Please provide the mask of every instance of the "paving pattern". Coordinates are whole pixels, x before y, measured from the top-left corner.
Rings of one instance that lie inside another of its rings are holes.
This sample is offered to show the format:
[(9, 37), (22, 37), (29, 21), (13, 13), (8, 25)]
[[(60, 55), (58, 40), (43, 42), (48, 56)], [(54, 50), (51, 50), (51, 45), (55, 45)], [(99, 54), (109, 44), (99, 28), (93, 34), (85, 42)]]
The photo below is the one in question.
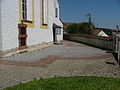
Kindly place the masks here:
[(64, 41), (63, 44), (59, 45), (54, 45), (48, 48), (28, 53), (25, 53), (15, 57), (9, 58), (3, 58), (0, 62), (0, 89), (10, 86), (18, 84), (23, 83), (34, 80), (38, 80), (41, 78), (47, 78), (63, 76), (93, 76), (112, 77), (119, 77), (120, 79), (120, 68), (116, 62), (116, 61), (112, 54), (110, 54), (106, 53), (106, 51), (92, 47), (79, 43), (68, 41)]
[(107, 52), (105, 51), (103, 51), (103, 50), (91, 47), (88, 46), (83, 44), (72, 42), (65, 41), (62, 45), (55, 45), (48, 48), (42, 49), (37, 51), (26, 53), (24, 55), (24, 53), (18, 56), (10, 58), (3, 58), (3, 60), (6, 59), (4, 60), (19, 61), (25, 61), (30, 62), (37, 61), (46, 57), (49, 55), (54, 56), (58, 56), (67, 57), (65, 58), (70, 57), (89, 57), (103, 55)]

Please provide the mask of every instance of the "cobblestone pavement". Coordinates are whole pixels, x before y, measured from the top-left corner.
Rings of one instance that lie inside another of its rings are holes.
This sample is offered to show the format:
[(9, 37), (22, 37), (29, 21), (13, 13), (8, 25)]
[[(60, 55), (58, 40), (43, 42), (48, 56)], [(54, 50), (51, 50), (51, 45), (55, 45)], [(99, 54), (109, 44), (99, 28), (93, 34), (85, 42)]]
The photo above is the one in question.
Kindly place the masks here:
[(48, 48), (42, 49), (37, 51), (26, 53), (24, 53), (18, 56), (10, 58), (3, 58), (3, 60), (6, 59), (4, 60), (19, 61), (25, 61), (30, 62), (37, 61), (48, 56), (48, 55), (57, 56), (67, 57), (65, 58), (70, 57), (87, 57), (96, 56), (103, 55), (105, 54), (105, 50), (104, 52), (103, 50), (91, 47), (88, 46), (83, 44), (72, 42), (65, 41), (62, 45), (54, 45)]
[(92, 47), (79, 43), (77, 43), (69, 41), (64, 41), (62, 45), (56, 45), (40, 50), (29, 53), (25, 53), (21, 55), (15, 57), (4, 59), (0, 61), (0, 89), (17, 84), (23, 83), (34, 80), (37, 80), (41, 78), (47, 78), (63, 76), (93, 76), (112, 77), (119, 77), (120, 79), (120, 68), (116, 62), (115, 58), (112, 55), (112, 54), (105, 53), (106, 51)]

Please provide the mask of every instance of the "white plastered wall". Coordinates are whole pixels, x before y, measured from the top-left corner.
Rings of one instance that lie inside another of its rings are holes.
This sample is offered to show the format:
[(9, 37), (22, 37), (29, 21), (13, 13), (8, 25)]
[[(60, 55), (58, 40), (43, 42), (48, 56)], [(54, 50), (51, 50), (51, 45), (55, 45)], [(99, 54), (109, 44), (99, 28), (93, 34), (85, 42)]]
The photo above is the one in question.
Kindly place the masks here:
[(27, 43), (28, 46), (39, 44), (43, 43), (44, 42), (52, 42), (53, 41), (52, 36), (52, 29), (50, 25), (51, 25), (51, 21), (49, 21), (48, 25), (48, 29), (44, 29), (40, 28), (40, 20), (41, 22), (40, 17), (40, 0), (34, 0), (34, 13), (35, 27), (33, 28), (28, 28), (27, 31), (28, 34)]
[[(28, 28), (27, 31), (28, 34), (27, 43), (28, 46), (33, 45), (39, 44), (45, 42), (52, 42), (53, 40), (53, 23), (55, 23), (60, 26), (63, 27), (63, 25), (59, 19), (60, 18), (56, 18), (55, 15), (55, 13), (54, 0), (48, 0), (48, 29), (44, 29), (40, 28), (40, 20), (41, 22), (40, 17), (40, 0), (34, 0), (34, 13), (35, 11), (34, 16), (35, 24), (35, 28)], [(57, 38), (59, 40), (63, 40), (63, 28), (61, 31), (61, 35), (58, 35)], [(58, 10), (59, 8), (59, 6), (57, 1), (56, 0), (57, 4)]]
[(1, 18), (2, 24), (1, 22), (2, 34), (2, 49), (3, 51), (16, 48), (17, 46), (18, 48), (18, 30), (19, 16), (19, 4), (18, 0), (1, 0)]
[[(2, 38), (2, 47), (3, 45), (2, 50), (4, 51), (12, 49), (18, 48), (18, 25), (20, 16), (19, 15), (19, 0), (0, 0), (1, 4), (1, 18), (2, 24), (1, 22)], [(40, 28), (40, 0), (34, 0), (34, 20), (35, 24), (34, 28), (27, 28), (27, 35), (28, 33), (27, 41), (27, 45), (29, 46), (43, 43), (44, 42), (52, 42), (53, 40), (53, 23), (55, 23), (60, 26), (63, 27), (63, 26), (60, 20), (58, 19), (60, 18), (55, 18), (55, 9), (53, 1), (55, 0), (48, 0), (48, 18), (49, 16), (48, 21), (49, 21), (48, 24), (48, 29), (44, 29)], [(63, 36), (62, 34), (58, 36), (58, 40), (63, 40)], [(59, 8), (58, 2), (57, 5)]]
[(1, 0), (0, 1), (0, 51), (2, 51), (2, 34), (1, 21)]
[[(49, 4), (50, 2), (49, 7), (50, 9), (49, 10), (50, 16), (49, 14), (50, 20), (50, 22), (52, 22), (50, 26), (51, 26), (51, 29), (54, 22), (55, 24), (62, 27), (61, 30), (61, 35), (57, 35), (57, 41), (63, 40), (63, 24), (60, 19), (60, 15), (59, 17), (60, 13), (60, 9), (59, 4), (57, 0), (49, 0)], [(58, 9), (58, 17), (56, 18), (55, 14), (55, 10), (56, 6)]]

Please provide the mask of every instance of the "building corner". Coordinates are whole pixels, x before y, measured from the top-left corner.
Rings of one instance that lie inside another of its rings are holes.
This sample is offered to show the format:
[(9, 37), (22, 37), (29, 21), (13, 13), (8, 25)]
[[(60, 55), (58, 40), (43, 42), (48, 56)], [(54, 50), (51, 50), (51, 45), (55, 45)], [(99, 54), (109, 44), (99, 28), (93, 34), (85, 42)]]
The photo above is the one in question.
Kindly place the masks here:
[(0, 57), (1, 57), (3, 53), (2, 50), (2, 25), (1, 12), (2, 12), (1, 7), (2, 3), (1, 5), (1, 0), (0, 2)]

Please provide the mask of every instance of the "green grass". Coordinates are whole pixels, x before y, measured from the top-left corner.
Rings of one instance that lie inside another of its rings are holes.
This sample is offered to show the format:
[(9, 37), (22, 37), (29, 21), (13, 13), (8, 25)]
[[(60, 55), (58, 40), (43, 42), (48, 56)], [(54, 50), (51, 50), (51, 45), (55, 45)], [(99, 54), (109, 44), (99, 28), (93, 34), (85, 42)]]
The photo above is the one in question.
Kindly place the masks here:
[(59, 77), (57, 78), (45, 79), (41, 79), (37, 81), (34, 81), (23, 84), (18, 85), (10, 87), (9, 87), (3, 90), (120, 90), (120, 78), (112, 78), (96, 77)]

